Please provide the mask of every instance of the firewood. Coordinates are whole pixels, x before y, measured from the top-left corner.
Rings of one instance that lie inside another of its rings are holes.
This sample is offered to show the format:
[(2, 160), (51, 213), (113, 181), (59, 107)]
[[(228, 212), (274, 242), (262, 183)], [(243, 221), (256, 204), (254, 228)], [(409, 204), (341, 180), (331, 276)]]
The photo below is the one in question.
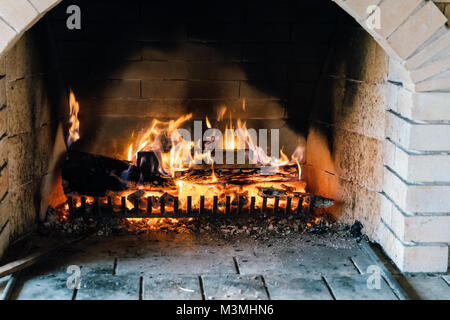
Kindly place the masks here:
[(136, 183), (150, 183), (154, 186), (165, 186), (167, 178), (158, 173), (159, 164), (150, 161), (155, 161), (156, 157), (147, 152), (140, 158), (143, 165), (139, 168), (129, 162), (104, 156), (70, 150), (62, 167), (62, 175), (64, 191), (65, 194), (77, 194), (89, 196), (104, 196), (109, 192), (117, 192), (125, 190), (129, 188), (129, 184)]
[(273, 188), (258, 188), (259, 192), (258, 193), (259, 196), (264, 197), (272, 198), (275, 197), (282, 197), (285, 195), (285, 191), (284, 190), (280, 190)]
[(116, 191), (125, 190), (124, 185), (120, 178), (121, 174), (130, 168), (130, 164), (125, 161), (115, 159), (83, 152), (75, 151), (72, 150), (68, 153), (67, 158), (62, 167), (62, 175), (64, 192), (67, 194), (76, 192), (83, 195), (94, 196), (104, 196), (107, 190)]

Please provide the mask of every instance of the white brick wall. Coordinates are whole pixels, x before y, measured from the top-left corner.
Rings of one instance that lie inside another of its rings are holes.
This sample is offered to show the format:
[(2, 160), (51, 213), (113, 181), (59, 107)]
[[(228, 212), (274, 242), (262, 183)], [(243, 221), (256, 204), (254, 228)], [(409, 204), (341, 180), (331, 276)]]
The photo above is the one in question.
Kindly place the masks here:
[(392, 141), (386, 139), (385, 146), (385, 164), (399, 175), (404, 180), (414, 183), (424, 183), (443, 182), (450, 181), (450, 153), (409, 153), (395, 145)]
[(397, 236), (399, 238), (406, 242), (437, 243), (450, 243), (450, 214), (445, 214), (441, 215), (435, 214), (410, 214), (404, 212), (399, 208), (387, 197), (383, 195), (382, 214), (382, 219), (392, 230)]
[(407, 212), (417, 212), (424, 213), (428, 212), (435, 213), (446, 213), (450, 212), (450, 184), (444, 185), (435, 185), (431, 184), (427, 185), (417, 184), (409, 184), (401, 180), (397, 175), (387, 168), (384, 169), (384, 191), (403, 210)]
[(399, 240), (397, 236), (382, 222), (379, 229), (380, 239), (380, 243), (383, 247), (383, 248), (400, 269), (406, 272), (447, 272), (448, 256), (448, 246), (445, 244), (425, 244), (405, 243)]
[(423, 121), (450, 121), (450, 93), (446, 92), (418, 93), (409, 91), (403, 88), (399, 88), (397, 94), (397, 108), (396, 112), (409, 119)]
[(388, 112), (386, 118), (386, 136), (405, 149), (415, 151), (450, 151), (450, 124), (446, 123), (430, 123), (414, 121), (412, 120), (403, 118), (394, 113)]

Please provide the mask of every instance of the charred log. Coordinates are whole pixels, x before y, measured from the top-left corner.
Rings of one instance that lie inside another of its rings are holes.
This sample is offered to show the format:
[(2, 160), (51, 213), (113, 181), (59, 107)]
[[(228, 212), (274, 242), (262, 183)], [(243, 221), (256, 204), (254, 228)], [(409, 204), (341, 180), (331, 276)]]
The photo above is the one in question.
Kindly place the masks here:
[(128, 162), (107, 157), (78, 151), (71, 150), (68, 154), (62, 168), (62, 175), (64, 191), (67, 194), (76, 193), (91, 196), (104, 196), (107, 191), (121, 191), (126, 189), (126, 186), (121, 178), (122, 173), (127, 170), (133, 171), (136, 173), (129, 175), (138, 177), (137, 168), (133, 166)]
[(159, 165), (157, 157), (151, 152), (145, 152), (139, 159), (140, 166), (138, 167), (129, 162), (108, 157), (72, 150), (68, 154), (63, 166), (62, 171), (63, 186), (65, 194), (79, 194), (89, 196), (104, 196), (109, 192), (119, 192), (127, 189), (130, 183), (151, 183), (155, 186), (163, 186), (167, 184), (166, 178), (159, 173)]
[(159, 173), (163, 171), (160, 167), (158, 159), (154, 152), (149, 151), (147, 152), (138, 152), (137, 161), (138, 168), (141, 175), (140, 178), (142, 182), (151, 182), (154, 180), (155, 176), (159, 176)]

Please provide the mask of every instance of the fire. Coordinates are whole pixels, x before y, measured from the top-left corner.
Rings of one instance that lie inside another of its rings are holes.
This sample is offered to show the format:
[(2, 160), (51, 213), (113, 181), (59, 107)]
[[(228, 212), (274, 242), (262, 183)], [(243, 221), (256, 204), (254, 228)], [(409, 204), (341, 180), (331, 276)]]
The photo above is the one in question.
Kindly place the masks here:
[(217, 182), (217, 178), (214, 171), (214, 164), (213, 162), (211, 166), (212, 174), (211, 179), (211, 183), (213, 183)]
[(128, 155), (127, 159), (128, 161), (132, 161), (133, 153), (132, 154), (133, 148), (132, 150), (133, 145), (131, 143), (128, 150)]
[(223, 107), (219, 108), (217, 115), (217, 121), (221, 122), (227, 110), (227, 107), (225, 106), (221, 106)]
[(298, 169), (298, 180), (301, 180), (301, 176), (302, 172), (301, 167), (297, 159), (296, 158), (296, 162)]
[(205, 121), (208, 129), (211, 129), (212, 127), (210, 122), (207, 116), (206, 115)]
[[(298, 195), (305, 192), (306, 183), (301, 180), (301, 163), (304, 151), (302, 147), (298, 147), (289, 159), (281, 147), (278, 156), (268, 155), (262, 147), (257, 145), (257, 139), (254, 132), (247, 128), (246, 122), (238, 119), (234, 122), (232, 113), (224, 106), (218, 110), (217, 123), (221, 123), (225, 116), (227, 120), (220, 124), (226, 129), (218, 148), (230, 152), (243, 150), (253, 155), (254, 163), (246, 163), (243, 167), (221, 166), (214, 161), (212, 150), (205, 147), (210, 143), (214, 142), (215, 136), (209, 141), (191, 141), (188, 129), (183, 129), (192, 118), (192, 114), (186, 114), (175, 120), (165, 121), (154, 119), (146, 129), (136, 136), (134, 132), (124, 153), (130, 163), (130, 168), (139, 167), (141, 163), (137, 163), (138, 153), (142, 163), (143, 152), (154, 155), (158, 163), (151, 173), (160, 176), (164, 181), (168, 181), (167, 185), (160, 185), (142, 181), (134, 182), (121, 177), (128, 190), (122, 192), (112, 192), (106, 195), (115, 199), (125, 196), (125, 207), (129, 210), (133, 210), (137, 200), (142, 210), (149, 202), (152, 206), (152, 212), (157, 213), (161, 208), (160, 199), (164, 197), (166, 207), (174, 206), (174, 197), (178, 197), (179, 210), (186, 210), (188, 196), (192, 201), (192, 210), (199, 209), (200, 197), (204, 195), (204, 206), (211, 208), (214, 196), (218, 197), (217, 206), (218, 212), (225, 212), (227, 196), (234, 207), (241, 196), (245, 199), (245, 207), (249, 207), (251, 198), (255, 198), (255, 206), (261, 208), (263, 203), (263, 194), (267, 201), (267, 208), (275, 207), (275, 196), (267, 197), (264, 190), (274, 190), (282, 195), (276, 196), (280, 208), (286, 207), (288, 198), (292, 207), (299, 205)], [(75, 133), (78, 140), (78, 123), (77, 115), (79, 107), (72, 92), (71, 95), (71, 125), (70, 138)], [(210, 120), (205, 116), (206, 128), (213, 129)], [(262, 167), (270, 167), (269, 173), (262, 173)], [(112, 205), (118, 210), (121, 206), (120, 202)], [(245, 110), (245, 99), (241, 108)], [(150, 197), (151, 201), (144, 201)], [(87, 198), (88, 203), (93, 200)], [(81, 205), (78, 201), (76, 207)]]
[[(244, 150), (253, 152), (256, 162), (255, 167), (270, 166), (274, 175), (270, 176), (253, 173), (247, 180), (238, 183), (230, 182), (230, 175), (221, 169), (217, 169), (211, 151), (203, 145), (201, 141), (193, 142), (185, 138), (181, 129), (186, 122), (192, 119), (192, 114), (186, 114), (177, 119), (166, 122), (154, 119), (148, 128), (136, 139), (132, 137), (127, 152), (130, 163), (136, 163), (138, 151), (153, 152), (159, 161), (159, 174), (172, 177), (173, 185), (172, 189), (168, 187), (156, 189), (150, 186), (144, 186), (146, 192), (145, 197), (160, 197), (167, 193), (174, 197), (179, 197), (179, 209), (186, 208), (186, 200), (189, 195), (192, 199), (193, 208), (198, 207), (201, 195), (205, 196), (205, 205), (211, 205), (213, 200), (212, 194), (218, 196), (219, 212), (224, 207), (226, 196), (230, 196), (232, 201), (236, 201), (239, 196), (245, 195), (246, 200), (252, 197), (257, 198), (256, 206), (263, 204), (260, 194), (262, 188), (274, 188), (288, 190), (288, 193), (293, 194), (305, 192), (305, 184), (301, 179), (301, 162), (304, 150), (298, 147), (289, 159), (281, 147), (278, 157), (268, 155), (265, 150), (256, 144), (256, 137), (247, 127), (246, 122), (238, 119), (234, 122), (232, 112), (224, 106), (218, 110), (217, 119), (219, 123), (227, 116), (227, 122), (222, 124), (225, 128), (221, 146), (223, 150), (231, 151)], [(196, 176), (198, 162), (209, 164), (210, 169), (203, 167), (203, 171), (209, 171), (209, 178), (205, 180), (203, 175)], [(205, 115), (205, 122), (208, 129), (212, 128), (209, 118)], [(280, 206), (286, 203), (286, 197), (280, 197)], [(214, 136), (211, 141), (205, 141), (206, 145), (214, 141)], [(241, 108), (245, 111), (245, 99)], [(127, 201), (127, 207), (133, 205)], [(268, 206), (274, 205), (269, 201)], [(155, 213), (159, 208), (155, 206)], [(127, 191), (126, 195), (132, 193)]]
[[(214, 163), (214, 159), (212, 155), (212, 150), (203, 146), (201, 141), (192, 141), (183, 135), (183, 129), (187, 132), (190, 138), (190, 133), (182, 127), (187, 121), (192, 119), (192, 114), (187, 114), (177, 119), (166, 122), (154, 119), (148, 129), (143, 132), (137, 140), (130, 142), (127, 153), (129, 162), (136, 162), (137, 158), (137, 154), (141, 151), (149, 151), (154, 152), (158, 159), (159, 163), (159, 173), (170, 176), (175, 177), (176, 173), (191, 169), (199, 163), (205, 163), (210, 164)], [(213, 136), (210, 141), (206, 141), (207, 145), (222, 139), (221, 149), (224, 151), (245, 151), (253, 156), (254, 163), (263, 166), (270, 166), (276, 169), (283, 166), (290, 165), (296, 165), (298, 169), (299, 177), (301, 179), (301, 172), (300, 161), (302, 160), (303, 150), (299, 146), (292, 155), (291, 160), (284, 152), (282, 147), (279, 152), (280, 156), (269, 156), (256, 142), (257, 139), (255, 130), (252, 131), (247, 128), (246, 122), (239, 119), (235, 122), (233, 121), (232, 112), (228, 111), (228, 120), (225, 126), (224, 136), (220, 138)], [(218, 123), (222, 120), (227, 111), (227, 107), (221, 107), (218, 113)], [(205, 120), (207, 129), (212, 129), (211, 122), (206, 115)], [(245, 110), (245, 99), (242, 106)], [(220, 143), (215, 147), (220, 149)]]
[(69, 146), (73, 143), (80, 139), (79, 130), (79, 124), (80, 124), (78, 119), (79, 105), (72, 90), (70, 90), (69, 103), (70, 108), (69, 125), (70, 123), (69, 134), (67, 140), (67, 145)]

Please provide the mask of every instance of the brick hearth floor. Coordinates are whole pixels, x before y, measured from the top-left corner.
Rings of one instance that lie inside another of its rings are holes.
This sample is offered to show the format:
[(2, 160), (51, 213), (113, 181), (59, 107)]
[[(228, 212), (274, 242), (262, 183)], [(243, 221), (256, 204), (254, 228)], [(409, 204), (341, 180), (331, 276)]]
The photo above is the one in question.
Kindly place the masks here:
[[(50, 257), (43, 262), (21, 273), (12, 298), (17, 299), (74, 299), (78, 300), (93, 299), (272, 299), (397, 299), (394, 291), (383, 278), (380, 290), (367, 288), (367, 280), (370, 275), (365, 270), (375, 263), (353, 239), (342, 239), (338, 237), (332, 239), (316, 236), (291, 236), (281, 239), (254, 240), (250, 237), (231, 240), (222, 240), (210, 237), (155, 232), (150, 235), (140, 236), (91, 237)], [(401, 275), (408, 289), (410, 297), (417, 299), (450, 299), (450, 275)], [(66, 283), (70, 274), (66, 271), (70, 265), (80, 266), (81, 270), (81, 285), (79, 290), (68, 289)], [(0, 291), (6, 282), (5, 278), (0, 280)]]

